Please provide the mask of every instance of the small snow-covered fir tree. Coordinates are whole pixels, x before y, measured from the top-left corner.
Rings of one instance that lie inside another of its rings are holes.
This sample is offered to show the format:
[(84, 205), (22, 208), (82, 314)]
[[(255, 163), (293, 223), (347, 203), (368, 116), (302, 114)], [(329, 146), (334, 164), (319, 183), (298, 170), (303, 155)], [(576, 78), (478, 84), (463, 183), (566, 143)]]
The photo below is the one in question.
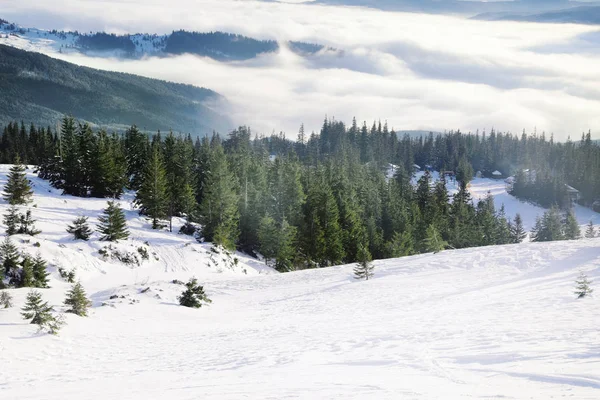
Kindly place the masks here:
[(578, 223), (575, 217), (573, 210), (570, 210), (567, 214), (565, 221), (564, 232), (564, 238), (568, 240), (575, 240), (581, 238), (581, 231)]
[(12, 205), (7, 212), (3, 217), (3, 221), (6, 226), (6, 234), (10, 236), (17, 234), (18, 230), (18, 225), (20, 221), (20, 215), (16, 206)]
[(210, 303), (212, 302), (207, 296), (204, 291), (203, 286), (199, 285), (197, 279), (193, 278), (185, 284), (186, 289), (178, 299), (181, 305), (187, 307), (195, 308), (199, 308), (205, 303)]
[(68, 313), (73, 313), (79, 316), (87, 316), (87, 310), (91, 305), (91, 301), (87, 297), (86, 293), (81, 283), (82, 282), (76, 282), (67, 294), (67, 296), (64, 302), (65, 305), (69, 306)]
[(35, 287), (35, 283), (33, 267), (33, 261), (30, 256), (24, 256), (21, 264), (21, 268), (20, 273), (19, 282), (14, 282), (15, 285), (19, 287)]
[(31, 198), (33, 194), (30, 184), (26, 176), (25, 167), (20, 162), (18, 156), (14, 166), (10, 168), (10, 171), (8, 175), (8, 180), (4, 188), (3, 197), (9, 204), (14, 205), (26, 204), (31, 201)]
[(4, 308), (9, 308), (13, 306), (13, 302), (12, 304), (13, 299), (12, 295), (7, 291), (6, 292), (5, 290), (0, 292), (0, 305)]
[(31, 322), (29, 323), (38, 325), (40, 331), (45, 330), (49, 333), (56, 334), (64, 323), (64, 321), (61, 317), (57, 317), (52, 314), (53, 308), (43, 301), (41, 294), (37, 291), (33, 290), (28, 293), (25, 306), (22, 309), (22, 317), (27, 320), (31, 320)]
[(67, 227), (66, 231), (74, 236), (74, 240), (82, 240), (86, 241), (91, 237), (92, 231), (87, 222), (88, 218), (84, 216), (80, 216), (74, 220), (72, 224)]
[(527, 233), (524, 228), (521, 216), (518, 212), (514, 219), (513, 223), (510, 227), (511, 235), (511, 239), (512, 243), (520, 243), (524, 240), (527, 235)]
[(426, 233), (426, 237), (423, 241), (426, 252), (430, 252), (437, 253), (444, 250), (448, 244), (447, 242), (443, 240), (439, 232), (432, 223), (427, 229)]
[(20, 256), (19, 252), (17, 248), (11, 240), (9, 236), (6, 236), (4, 240), (0, 245), (0, 260), (3, 266), (1, 266), (4, 270), (5, 277), (10, 279), (11, 284), (13, 284), (20, 282), (20, 270), (19, 266), (20, 262)]
[(97, 230), (102, 234), (101, 241), (116, 241), (129, 238), (129, 233), (127, 229), (125, 216), (122, 210), (115, 201), (108, 201), (107, 207), (104, 211), (104, 215), (99, 217), (100, 224)]
[(47, 264), (46, 262), (39, 253), (33, 260), (33, 272), (34, 286), (40, 288), (48, 288), (48, 283), (49, 279), (48, 278), (49, 274), (47, 271), (46, 266)]
[(593, 292), (593, 290), (590, 286), (592, 282), (593, 281), (590, 281), (585, 273), (581, 272), (578, 278), (575, 282), (576, 284), (576, 288), (575, 293), (577, 296), (577, 298), (583, 298), (589, 295)]
[(17, 231), (18, 234), (24, 234), (34, 236), (42, 232), (35, 228), (35, 224), (36, 220), (33, 219), (32, 215), (31, 210), (27, 210), (25, 214), (20, 215), (19, 220), (19, 227)]
[(596, 236), (596, 231), (593, 223), (590, 219), (589, 225), (588, 223), (585, 233), (585, 237), (588, 238), (595, 238)]
[(354, 270), (355, 279), (360, 279), (368, 280), (374, 276), (374, 266), (372, 262), (372, 258), (370, 253), (366, 246), (359, 244), (357, 251), (357, 256), (358, 262), (355, 267)]

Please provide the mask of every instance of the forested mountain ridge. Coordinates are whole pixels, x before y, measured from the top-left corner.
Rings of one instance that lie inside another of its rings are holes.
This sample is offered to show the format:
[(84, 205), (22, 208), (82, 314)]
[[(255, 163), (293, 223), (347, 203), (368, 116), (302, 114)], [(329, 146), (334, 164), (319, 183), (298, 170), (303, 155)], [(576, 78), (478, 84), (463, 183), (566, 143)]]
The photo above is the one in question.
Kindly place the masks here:
[(513, 13), (509, 12), (497, 13), (485, 13), (475, 16), (474, 19), (492, 21), (518, 21), (544, 23), (567, 23), (586, 24), (593, 25), (600, 24), (600, 6), (597, 5), (593, 6), (582, 6), (559, 10), (550, 11), (539, 13)]
[(19, 38), (39, 47), (50, 47), (59, 52), (77, 52), (93, 56), (118, 56), (132, 58), (140, 58), (146, 56), (167, 56), (175, 54), (193, 54), (211, 58), (221, 61), (248, 60), (265, 53), (272, 53), (278, 51), (283, 44), (297, 54), (304, 56), (316, 53), (326, 48), (323, 45), (298, 41), (288, 41), (282, 44), (274, 40), (261, 40), (237, 34), (222, 32), (197, 32), (182, 30), (174, 31), (170, 34), (163, 35), (143, 33), (118, 35), (100, 32), (81, 33), (77, 31), (59, 31), (55, 30), (47, 31), (34, 28), (24, 28), (0, 19), (0, 43), (11, 44), (11, 39)]
[(16, 120), (23, 120), (42, 126), (53, 125), (65, 115), (71, 115), (83, 121), (110, 129), (122, 130), (134, 120), (139, 127), (153, 132), (159, 130), (205, 134), (215, 130), (223, 130), (229, 128), (229, 121), (216, 107), (217, 103), (224, 104), (224, 98), (212, 90), (121, 73), (104, 71), (83, 67), (36, 53), (24, 51), (8, 46), (0, 45), (0, 126)]

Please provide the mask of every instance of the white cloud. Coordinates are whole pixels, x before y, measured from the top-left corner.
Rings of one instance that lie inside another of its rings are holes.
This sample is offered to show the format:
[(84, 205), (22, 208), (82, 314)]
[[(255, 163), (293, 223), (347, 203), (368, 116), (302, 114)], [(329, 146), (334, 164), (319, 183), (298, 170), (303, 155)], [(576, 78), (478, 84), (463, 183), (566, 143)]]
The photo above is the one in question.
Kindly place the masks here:
[[(98, 59), (69, 55), (60, 57), (80, 64), (204, 86), (224, 94), (232, 104), (235, 120), (267, 133), (282, 130), (293, 136), (302, 121), (311, 129), (318, 129), (325, 115), (348, 122), (354, 115), (360, 120), (384, 119), (397, 129), (470, 130), (494, 128), (519, 132), (523, 129), (554, 132), (558, 138), (578, 136), (583, 130), (600, 130), (600, 56), (590, 50), (600, 39), (590, 26), (471, 21), (454, 17), (386, 12), (360, 8), (262, 2), (246, 0), (173, 0), (167, 3), (162, 1), (66, 0), (58, 10), (52, 0), (22, 0), (3, 5), (3, 18), (28, 26), (123, 32), (168, 32), (174, 29), (231, 31), (256, 37), (283, 40), (303, 40), (321, 43), (344, 50), (344, 56), (328, 52), (305, 60), (284, 49), (277, 54), (270, 54), (251, 61), (226, 64), (191, 56), (130, 61)], [(581, 52), (574, 50), (570, 43), (581, 44)]]

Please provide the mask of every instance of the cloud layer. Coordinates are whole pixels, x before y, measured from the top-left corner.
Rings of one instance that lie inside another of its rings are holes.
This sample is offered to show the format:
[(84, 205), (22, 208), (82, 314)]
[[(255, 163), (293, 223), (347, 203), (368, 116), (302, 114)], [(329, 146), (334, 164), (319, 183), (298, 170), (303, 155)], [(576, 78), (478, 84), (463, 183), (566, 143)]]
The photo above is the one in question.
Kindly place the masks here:
[(66, 0), (59, 11), (50, 0), (23, 0), (6, 4), (0, 0), (4, 18), (29, 26), (87, 31), (104, 30), (115, 32), (169, 32), (174, 29), (229, 31), (267, 39), (312, 41), (340, 49), (344, 52), (327, 52), (308, 58), (299, 57), (286, 49), (245, 62), (227, 64), (192, 56), (128, 61), (69, 55), (53, 55), (79, 64), (204, 86), (215, 90), (228, 97), (236, 123), (247, 124), (264, 133), (282, 130), (293, 137), (303, 121), (309, 130), (318, 129), (325, 115), (348, 122), (354, 115), (360, 120), (387, 120), (395, 129), (458, 130), (470, 131), (493, 128), (518, 132), (523, 129), (553, 132), (556, 138), (576, 137), (589, 129), (600, 131), (600, 54), (592, 50), (600, 48), (600, 34), (591, 26), (472, 21), (454, 17), (387, 12), (360, 8), (264, 2), (245, 0), (173, 0), (167, 3), (162, 1)]

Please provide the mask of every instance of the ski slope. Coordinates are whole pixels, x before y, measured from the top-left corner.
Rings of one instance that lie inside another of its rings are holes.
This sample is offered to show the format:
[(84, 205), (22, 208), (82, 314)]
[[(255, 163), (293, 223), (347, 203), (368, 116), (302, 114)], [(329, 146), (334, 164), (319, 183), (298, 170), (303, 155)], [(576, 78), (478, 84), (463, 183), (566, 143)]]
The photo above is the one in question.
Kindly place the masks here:
[[(122, 199), (133, 238), (118, 245), (128, 249), (147, 242), (160, 259), (147, 261), (138, 267), (104, 261), (97, 252), (101, 242), (72, 242), (63, 228), (80, 212), (95, 217), (105, 201), (62, 196), (30, 173), (35, 189), (33, 212), (43, 233), (31, 243), (18, 243), (26, 251), (38, 251), (53, 263), (51, 287), (40, 292), (59, 311), (68, 285), (53, 271), (57, 264), (74, 267), (93, 303), (89, 318), (66, 315), (67, 324), (57, 336), (36, 333), (36, 328), (20, 318), (19, 311), (28, 289), (11, 290), (17, 307), (0, 311), (0, 399), (21, 400), (124, 399), (130, 400), (173, 399), (545, 399), (566, 397), (580, 400), (600, 398), (600, 309), (597, 298), (575, 299), (572, 284), (581, 270), (596, 282), (600, 281), (600, 238), (568, 242), (522, 244), (451, 251), (375, 262), (375, 278), (367, 282), (353, 280), (352, 265), (283, 274), (279, 274), (240, 254), (239, 269), (206, 267), (208, 244), (199, 244), (186, 236), (148, 230), (149, 224), (130, 208), (131, 194)], [(171, 283), (174, 278), (184, 280), (192, 276), (199, 277), (213, 303), (198, 310), (181, 307), (176, 303), (183, 286)], [(7, 166), (0, 166), (0, 184), (4, 183)], [(40, 249), (30, 246), (39, 239)], [(8, 206), (0, 204), (1, 213)]]

